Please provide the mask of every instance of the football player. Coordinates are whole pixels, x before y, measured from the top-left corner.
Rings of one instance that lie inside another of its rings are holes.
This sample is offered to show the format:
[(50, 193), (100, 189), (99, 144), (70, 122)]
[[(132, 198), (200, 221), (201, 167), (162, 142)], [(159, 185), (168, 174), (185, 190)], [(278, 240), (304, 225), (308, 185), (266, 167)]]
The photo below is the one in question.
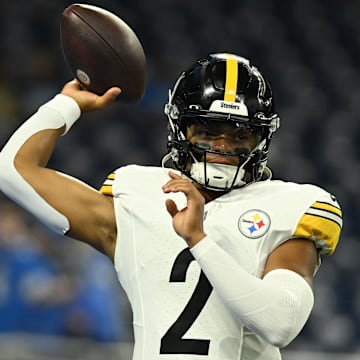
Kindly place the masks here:
[(270, 143), (280, 124), (270, 86), (260, 71), (245, 58), (232, 54), (218, 53), (198, 61), (179, 76), (164, 108), (168, 119), (168, 153), (163, 159), (161, 167), (123, 166), (110, 174), (99, 191), (78, 180), (45, 167), (59, 136), (66, 134), (82, 112), (101, 109), (111, 103), (120, 92), (120, 88), (110, 88), (102, 97), (82, 89), (76, 80), (67, 83), (61, 93), (45, 104), (14, 133), (0, 154), (0, 188), (11, 198), (36, 216), (55, 231), (85, 242), (108, 256), (112, 261), (132, 306), (135, 341), (133, 360), (182, 359), (251, 359), (281, 359), (279, 348), (286, 346), (298, 335), (310, 315), (313, 305), (313, 277), (320, 264), (320, 257), (334, 253), (342, 227), (342, 212), (334, 196), (317, 186), (273, 180), (267, 162)]

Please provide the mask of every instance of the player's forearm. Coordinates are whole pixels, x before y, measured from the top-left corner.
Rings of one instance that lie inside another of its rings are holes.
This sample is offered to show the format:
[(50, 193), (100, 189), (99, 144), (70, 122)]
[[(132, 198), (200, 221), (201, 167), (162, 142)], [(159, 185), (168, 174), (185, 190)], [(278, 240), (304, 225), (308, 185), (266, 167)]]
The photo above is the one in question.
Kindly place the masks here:
[[(5, 194), (23, 207), (42, 219), (48, 218), (49, 226), (58, 232), (64, 233), (68, 230), (69, 226), (68, 222), (64, 216), (60, 214), (54, 209), (35, 191), (32, 183), (32, 179), (40, 180), (40, 172), (36, 167), (45, 165), (52, 151), (57, 138), (64, 130), (67, 131), (80, 115), (80, 110), (75, 101), (67, 96), (59, 95), (45, 104), (16, 131), (11, 137), (0, 153), (0, 188)], [(44, 186), (49, 186), (49, 184), (44, 184)]]
[[(25, 142), (18, 150), (14, 156), (14, 164), (17, 170), (21, 173), (21, 168), (28, 165), (30, 166), (34, 165), (38, 166), (45, 167), (52, 153), (56, 143), (59, 137), (64, 131), (64, 126), (59, 129), (43, 130), (33, 135), (28, 139)], [(15, 149), (12, 150), (16, 151)]]
[(17, 156), (40, 165), (44, 166), (48, 160), (58, 137), (65, 132), (67, 132), (80, 115), (80, 110), (76, 102), (69, 97), (62, 95), (58, 95), (40, 107), (36, 113), (23, 123), (11, 137), (0, 153), (0, 157), (1, 161), (13, 161)]
[(271, 271), (262, 280), (246, 272), (228, 253), (221, 249), (209, 236), (195, 246), (191, 251), (218, 295), (226, 305), (244, 325), (273, 345), (280, 347), (286, 346), (297, 336), (307, 320), (313, 305), (313, 296), (311, 288), (301, 276), (289, 270), (281, 269)]
[(65, 131), (67, 131), (80, 115), (80, 110), (75, 101), (67, 96), (61, 95), (57, 95), (56, 97), (40, 107), (38, 111), (26, 121), (22, 125), (11, 137), (0, 153), (0, 169), (7, 164), (22, 163), (37, 164), (35, 165), (45, 166), (52, 152), (58, 137)]

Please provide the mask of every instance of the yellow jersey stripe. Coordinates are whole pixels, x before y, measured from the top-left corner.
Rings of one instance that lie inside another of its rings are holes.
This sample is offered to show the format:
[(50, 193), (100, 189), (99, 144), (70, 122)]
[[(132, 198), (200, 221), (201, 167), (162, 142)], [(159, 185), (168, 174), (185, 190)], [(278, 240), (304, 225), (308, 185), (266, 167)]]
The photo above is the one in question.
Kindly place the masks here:
[(308, 238), (314, 241), (317, 247), (321, 249), (319, 254), (327, 255), (331, 255), (334, 251), (338, 243), (341, 229), (341, 226), (336, 222), (330, 219), (326, 218), (316, 215), (308, 214), (304, 214), (301, 218), (294, 233), (294, 237)]
[(113, 196), (112, 187), (114, 183), (115, 177), (115, 172), (114, 172), (110, 174), (109, 174), (103, 183), (99, 191), (103, 194), (106, 195)]
[(342, 212), (341, 209), (326, 202), (316, 202), (310, 207), (317, 209), (319, 209), (331, 212), (341, 217), (342, 216)]
[(112, 185), (104, 185), (100, 188), (100, 192), (105, 195), (111, 195), (111, 196), (113, 195), (112, 190)]
[(310, 207), (306, 212), (306, 214), (321, 217), (327, 219), (336, 223), (342, 228), (343, 222), (342, 217), (329, 211), (321, 209), (313, 208), (315, 207)]
[(226, 75), (225, 88), (224, 101), (235, 102), (236, 98), (237, 85), (238, 77), (238, 63), (234, 55), (227, 55), (226, 66)]

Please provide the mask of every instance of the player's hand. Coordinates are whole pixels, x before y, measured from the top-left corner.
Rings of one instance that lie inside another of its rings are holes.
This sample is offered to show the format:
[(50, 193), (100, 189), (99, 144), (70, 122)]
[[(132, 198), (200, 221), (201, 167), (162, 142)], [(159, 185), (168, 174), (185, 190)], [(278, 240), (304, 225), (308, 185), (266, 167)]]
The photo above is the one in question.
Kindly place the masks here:
[(99, 110), (104, 108), (108, 105), (113, 102), (120, 93), (121, 89), (117, 87), (113, 87), (109, 89), (101, 96), (94, 93), (86, 90), (82, 88), (81, 84), (75, 79), (67, 83), (66, 83), (61, 92), (61, 94), (66, 95), (73, 98), (78, 104), (82, 112), (90, 111), (95, 110)]
[(188, 180), (183, 178), (170, 170), (169, 175), (171, 178), (162, 188), (164, 193), (177, 192), (183, 192), (187, 199), (187, 207), (181, 210), (178, 209), (174, 201), (170, 199), (166, 199), (166, 207), (173, 220), (173, 225), (174, 229), (179, 236), (183, 237), (190, 247), (194, 246), (206, 236), (203, 227), (203, 219), (205, 199), (192, 183)]

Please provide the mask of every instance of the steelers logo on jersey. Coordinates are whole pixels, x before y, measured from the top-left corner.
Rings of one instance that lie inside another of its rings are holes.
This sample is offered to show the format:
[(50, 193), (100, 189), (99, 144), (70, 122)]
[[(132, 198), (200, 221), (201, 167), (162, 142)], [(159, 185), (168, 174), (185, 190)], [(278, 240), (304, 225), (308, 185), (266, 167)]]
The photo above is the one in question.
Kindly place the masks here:
[(261, 210), (254, 209), (247, 211), (241, 215), (238, 221), (238, 226), (241, 233), (246, 237), (254, 239), (262, 237), (269, 229), (271, 223), (270, 218), (268, 214)]

